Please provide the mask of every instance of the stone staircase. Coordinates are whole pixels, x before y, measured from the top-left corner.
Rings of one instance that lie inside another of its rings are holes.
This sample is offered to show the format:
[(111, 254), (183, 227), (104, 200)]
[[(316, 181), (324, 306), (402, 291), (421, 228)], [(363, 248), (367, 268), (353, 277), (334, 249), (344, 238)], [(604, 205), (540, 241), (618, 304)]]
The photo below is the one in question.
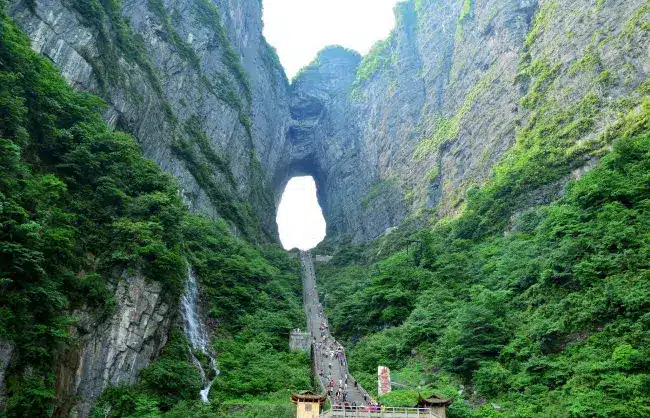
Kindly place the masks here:
[[(367, 411), (366, 401), (371, 399), (369, 393), (350, 375), (346, 365), (341, 365), (337, 360), (331, 361), (332, 369), (329, 368), (330, 359), (325, 360), (322, 355), (314, 349), (314, 370), (322, 369), (332, 373), (332, 377), (335, 381), (340, 379), (347, 374), (350, 383), (348, 392), (349, 396), (348, 403), (365, 406), (344, 406), (336, 403), (335, 399), (329, 398), (329, 402), (333, 405), (331, 409), (320, 414), (319, 418), (420, 418), (446, 418), (427, 408), (383, 408), (379, 410)], [(317, 315), (320, 310), (320, 305), (316, 288), (315, 272), (312, 258), (308, 252), (302, 252), (301, 257), (303, 272), (304, 305), (308, 321), (308, 337), (319, 342), (336, 342), (326, 329), (324, 339), (320, 336), (319, 325), (327, 321), (326, 317)], [(321, 388), (325, 394), (327, 380), (319, 377)]]
[[(319, 317), (320, 308), (320, 304), (316, 287), (316, 281), (314, 267), (311, 255), (307, 252), (301, 253), (301, 259), (303, 271), (304, 306), (308, 321), (308, 334), (326, 346), (337, 343), (333, 336), (327, 331), (322, 339), (319, 327), (321, 323), (327, 323), (327, 319), (325, 316)], [(357, 405), (365, 405), (371, 398), (368, 392), (354, 378), (350, 373), (346, 364), (341, 364), (338, 360), (323, 356), (321, 352), (317, 351), (314, 346), (313, 352), (314, 356), (314, 360), (313, 364), (315, 373), (319, 369), (323, 370), (325, 374), (331, 373), (331, 378), (336, 382), (340, 380), (344, 380), (344, 376), (347, 375), (349, 385), (347, 391), (349, 404), (353, 402)], [(317, 378), (324, 393), (326, 392), (327, 379), (323, 378)], [(336, 400), (332, 397), (328, 397), (331, 404), (336, 404)], [(328, 352), (324, 348), (323, 351)]]

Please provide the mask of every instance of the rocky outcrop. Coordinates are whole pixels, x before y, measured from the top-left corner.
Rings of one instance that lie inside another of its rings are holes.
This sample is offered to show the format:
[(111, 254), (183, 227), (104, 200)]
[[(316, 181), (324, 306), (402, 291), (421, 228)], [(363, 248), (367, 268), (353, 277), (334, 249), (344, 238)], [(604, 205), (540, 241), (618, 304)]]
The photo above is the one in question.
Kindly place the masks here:
[(91, 91), (103, 97), (109, 105), (105, 119), (115, 127), (132, 133), (140, 143), (145, 156), (152, 159), (178, 179), (186, 201), (192, 209), (212, 217), (220, 216), (230, 220), (235, 230), (254, 240), (277, 240), (274, 203), (269, 185), (279, 160), (284, 158), (287, 148), (286, 133), (288, 121), (288, 83), (275, 53), (262, 37), (261, 2), (238, 0), (130, 0), (103, 2), (96, 0), (19, 0), (10, 5), (9, 12), (31, 38), (33, 48), (49, 58), (59, 67), (70, 84), (77, 89)]
[(138, 373), (155, 359), (166, 342), (173, 315), (164, 299), (161, 285), (157, 282), (149, 281), (140, 275), (125, 274), (117, 284), (115, 294), (115, 308), (109, 320), (101, 321), (88, 313), (80, 311), (74, 315), (78, 320), (71, 334), (76, 338), (76, 344), (60, 353), (57, 363), (56, 380), (56, 389), (58, 404), (54, 417), (76, 416), (85, 418), (90, 412), (93, 402), (109, 385), (124, 384), (132, 385), (137, 381)]
[[(649, 77), (647, 24), (650, 13), (644, 0), (575, 1), (537, 0), (500, 0), (443, 2), (434, 0), (400, 2), (396, 8), (397, 26), (389, 38), (377, 44), (356, 69), (335, 64), (328, 49), (297, 77), (291, 90), (292, 138), (300, 140), (300, 153), (293, 153), (293, 163), (305, 161), (304, 155), (317, 155), (309, 173), (314, 175), (328, 228), (328, 236), (359, 241), (374, 239), (409, 216), (422, 218), (452, 216), (458, 212), (470, 187), (484, 184), (507, 151), (535, 124), (534, 116), (541, 105), (521, 106), (539, 93), (559, 109), (570, 109), (586, 98), (599, 102), (592, 127), (576, 134), (572, 145), (581, 144), (599, 135), (621, 110), (625, 110), (624, 99), (639, 96), (638, 87)], [(521, 197), (521, 206), (538, 204), (558, 197), (569, 176)], [(552, 69), (552, 77), (542, 80), (541, 67)], [(587, 167), (593, 164), (589, 155), (585, 157)], [(294, 172), (300, 172), (304, 164), (298, 164)]]
[(316, 181), (319, 202), (327, 221), (327, 232), (331, 235), (341, 234), (353, 228), (361, 219), (353, 213), (344, 214), (345, 209), (356, 208), (354, 200), (361, 190), (366, 189), (372, 178), (372, 173), (359, 171), (359, 164), (362, 153), (358, 130), (346, 113), (348, 109), (348, 94), (356, 76), (356, 70), (361, 60), (358, 53), (339, 47), (332, 47), (320, 52), (316, 60), (318, 64), (306, 68), (292, 86), (291, 107), (292, 123), (287, 134), (292, 146), (289, 158), (280, 166), (276, 176), (275, 187), (278, 192), (282, 191), (288, 179), (296, 175), (312, 175)]

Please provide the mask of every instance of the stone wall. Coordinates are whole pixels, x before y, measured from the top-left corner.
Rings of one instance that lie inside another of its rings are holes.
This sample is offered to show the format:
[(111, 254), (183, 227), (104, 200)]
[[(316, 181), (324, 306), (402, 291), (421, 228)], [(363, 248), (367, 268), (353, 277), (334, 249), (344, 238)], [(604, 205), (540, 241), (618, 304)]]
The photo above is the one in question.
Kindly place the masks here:
[(302, 331), (298, 330), (293, 330), (290, 334), (289, 347), (292, 352), (298, 351), (302, 351), (311, 352), (311, 335), (307, 332)]

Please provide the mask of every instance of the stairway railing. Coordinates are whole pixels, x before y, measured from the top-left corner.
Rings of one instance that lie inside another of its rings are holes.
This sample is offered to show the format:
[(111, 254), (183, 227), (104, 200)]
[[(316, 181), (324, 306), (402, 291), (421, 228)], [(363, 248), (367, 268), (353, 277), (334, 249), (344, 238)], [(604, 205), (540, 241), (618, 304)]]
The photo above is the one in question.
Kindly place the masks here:
[(321, 413), (320, 418), (438, 418), (440, 417), (428, 408), (402, 408), (384, 407), (380, 410), (372, 411), (367, 411), (365, 407), (352, 407), (334, 406), (329, 410)]

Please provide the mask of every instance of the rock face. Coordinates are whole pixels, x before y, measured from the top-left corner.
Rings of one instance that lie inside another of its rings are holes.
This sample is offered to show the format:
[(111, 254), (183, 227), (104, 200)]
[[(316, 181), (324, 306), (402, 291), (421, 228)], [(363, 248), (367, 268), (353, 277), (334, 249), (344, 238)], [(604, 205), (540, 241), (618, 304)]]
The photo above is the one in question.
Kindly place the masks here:
[(9, 366), (14, 353), (15, 345), (12, 341), (0, 340), (0, 411), (4, 410), (6, 399), (6, 389), (5, 376), (7, 369)]
[[(117, 128), (131, 132), (140, 143), (145, 156), (152, 159), (178, 179), (187, 203), (194, 210), (213, 217), (221, 216), (231, 221), (236, 231), (247, 234), (251, 239), (276, 240), (275, 203), (268, 187), (279, 160), (285, 157), (287, 149), (286, 133), (289, 114), (287, 80), (273, 50), (262, 37), (261, 2), (237, 0), (127, 0), (103, 3), (98, 0), (39, 0), (28, 2), (20, 0), (10, 5), (9, 12), (31, 38), (33, 48), (49, 58), (59, 67), (70, 84), (78, 89), (91, 91), (105, 98), (109, 105), (106, 120)], [(260, 223), (262, 232), (253, 231)]]
[[(314, 175), (330, 238), (360, 242), (386, 234), (408, 217), (436, 219), (458, 213), (469, 187), (486, 183), (507, 151), (517, 144), (536, 119), (535, 102), (542, 94), (559, 109), (572, 107), (591, 97), (600, 103), (592, 124), (574, 137), (577, 145), (593, 139), (627, 109), (650, 72), (650, 10), (646, 0), (407, 0), (396, 5), (397, 28), (366, 57), (339, 47), (327, 48), (289, 85), (275, 53), (262, 37), (262, 13), (260, 0), (9, 0), (9, 13), (32, 39), (32, 48), (51, 59), (74, 88), (98, 93), (108, 103), (105, 118), (113, 127), (133, 133), (145, 154), (178, 179), (186, 203), (196, 212), (230, 220), (234, 232), (255, 241), (277, 240), (276, 208), (287, 181), (294, 175)], [(174, 313), (161, 300), (160, 287), (139, 277), (125, 276), (116, 289), (117, 307), (112, 317), (100, 324), (81, 312), (78, 328), (79, 344), (60, 355), (57, 374), (58, 416), (87, 416), (90, 402), (108, 385), (119, 382), (134, 383), (140, 370), (156, 357), (165, 340)], [(560, 194), (567, 177), (536, 188), (530, 197), (522, 197), (522, 206), (544, 202)], [(0, 343), (0, 382), (11, 357), (12, 345)], [(593, 161), (573, 171), (578, 177)]]
[[(291, 93), (292, 141), (299, 152), (292, 153), (293, 172), (300, 173), (306, 165), (316, 181), (330, 236), (357, 241), (374, 239), (409, 216), (437, 218), (457, 214), (469, 187), (482, 184), (492, 176), (493, 168), (534, 122), (535, 106), (521, 106), (543, 83), (546, 97), (557, 102), (558, 109), (568, 109), (591, 95), (600, 104), (594, 125), (576, 137), (576, 145), (597, 136), (614, 119), (622, 99), (640, 95), (637, 90), (649, 74), (647, 26), (650, 16), (646, 0), (571, 1), (538, 0), (516, 0), (452, 1), (422, 0), (402, 2), (396, 7), (397, 26), (389, 38), (377, 44), (356, 70), (354, 54), (338, 49), (326, 50), (294, 80)], [(530, 197), (522, 197), (522, 208), (558, 197), (567, 177), (532, 192)], [(552, 69), (554, 79), (545, 83), (539, 76), (528, 79), (520, 76), (531, 63)], [(606, 75), (609, 81), (599, 80)]]
[[(116, 127), (132, 132), (141, 144), (144, 154), (179, 179), (185, 199), (193, 210), (231, 220), (234, 230), (254, 239), (277, 240), (275, 208), (290, 177), (305, 174), (314, 175), (330, 238), (358, 241), (373, 239), (408, 217), (437, 218), (456, 214), (464, 201), (466, 189), (489, 180), (496, 165), (527, 128), (535, 110), (521, 105), (522, 99), (540, 86), (520, 75), (527, 64), (544, 62), (554, 70), (554, 81), (543, 87), (546, 94), (567, 109), (593, 93), (601, 103), (599, 120), (576, 143), (597, 135), (615, 117), (619, 100), (632, 94), (648, 76), (647, 3), (643, 0), (578, 0), (570, 2), (555, 0), (408, 0), (396, 5), (396, 27), (389, 38), (377, 44), (363, 61), (357, 53), (339, 48), (327, 48), (289, 85), (275, 54), (262, 36), (261, 1), (249, 0), (124, 0), (120, 3), (76, 0), (15, 0), (9, 12), (32, 38), (33, 47), (56, 62), (73, 87), (101, 94), (110, 105), (105, 118)], [(559, 194), (566, 180), (558, 181), (529, 200), (531, 204), (550, 199)], [(609, 81), (598, 80), (607, 70)], [(253, 231), (260, 222), (261, 232)]]
[(172, 320), (169, 305), (163, 301), (162, 289), (159, 283), (145, 280), (141, 275), (124, 275), (117, 284), (115, 295), (115, 308), (110, 318), (102, 322), (84, 312), (77, 312), (75, 316), (79, 319), (71, 335), (78, 337), (76, 345), (65, 350), (60, 355), (57, 363), (56, 386), (58, 405), (54, 417), (78, 416), (87, 417), (92, 407), (92, 401), (100, 395), (107, 386), (120, 383), (131, 385), (136, 383), (139, 371), (152, 362), (165, 344)]

